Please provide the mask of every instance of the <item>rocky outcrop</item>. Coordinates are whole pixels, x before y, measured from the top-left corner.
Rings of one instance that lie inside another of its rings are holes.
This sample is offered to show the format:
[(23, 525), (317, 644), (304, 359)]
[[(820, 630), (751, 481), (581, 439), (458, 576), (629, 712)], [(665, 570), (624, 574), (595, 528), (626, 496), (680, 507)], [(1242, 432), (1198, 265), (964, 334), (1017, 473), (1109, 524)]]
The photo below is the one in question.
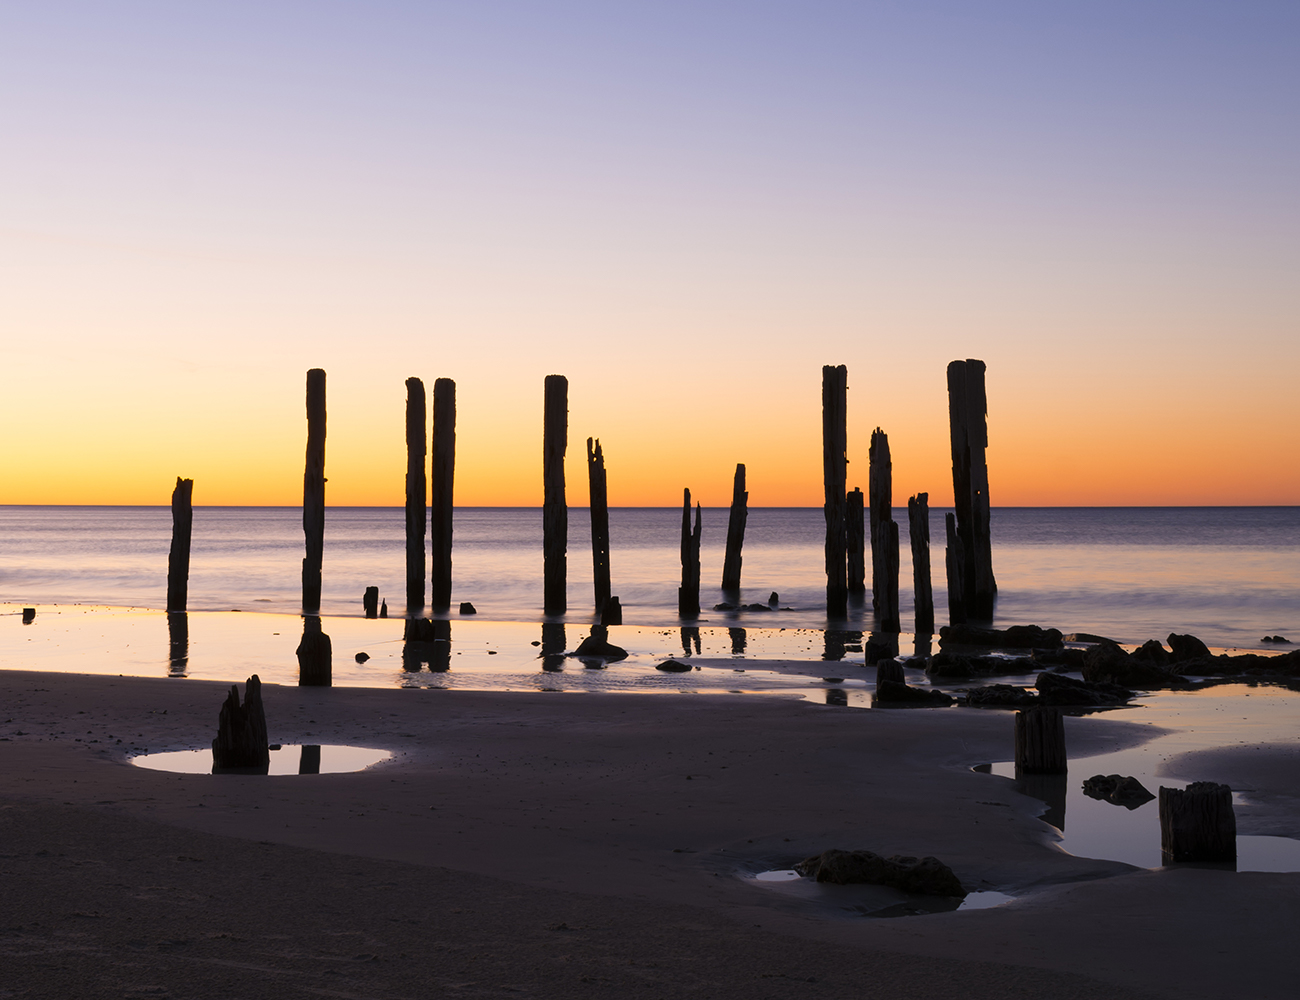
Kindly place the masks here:
[(831, 849), (800, 862), (793, 867), (802, 875), (823, 882), (838, 884), (870, 884), (887, 886), (911, 893), (944, 896), (965, 896), (966, 892), (951, 869), (934, 857), (893, 856), (888, 858), (863, 850), (848, 851)]
[(588, 657), (606, 660), (621, 660), (628, 656), (628, 651), (611, 643), (603, 637), (593, 634), (584, 638), (577, 648), (571, 655), (577, 657)]
[(1133, 698), (1134, 692), (1120, 685), (1106, 682), (1087, 682), (1053, 672), (1043, 672), (1038, 675), (1035, 685), (1039, 693), (1041, 705), (1050, 706), (1103, 706), (1127, 704)]
[(1036, 706), (1040, 702), (1039, 696), (1025, 688), (1006, 684), (997, 684), (969, 689), (963, 700), (964, 704), (973, 707), (1004, 707), (1023, 708)]
[(929, 659), (925, 668), (927, 676), (954, 679), (966, 679), (978, 676), (1002, 676), (1035, 672), (1041, 666), (1031, 658), (988, 655), (975, 655), (969, 656), (944, 650)]
[(1117, 684), (1126, 687), (1142, 689), (1163, 688), (1185, 683), (1185, 678), (1173, 672), (1171, 665), (1162, 666), (1145, 659), (1135, 658), (1113, 643), (1100, 643), (1085, 651), (1082, 669), (1083, 679), (1088, 682)]
[(1083, 792), (1091, 798), (1107, 801), (1113, 804), (1132, 810), (1154, 799), (1155, 795), (1148, 790), (1133, 776), (1110, 775), (1095, 775), (1085, 780), (1082, 787)]
[(1183, 635), (1172, 633), (1166, 639), (1170, 647), (1172, 661), (1178, 663), (1203, 657), (1208, 657), (1212, 654), (1205, 643), (1195, 636), (1188, 634)]
[(674, 673), (683, 673), (690, 672), (694, 669), (691, 664), (685, 663), (672, 659), (669, 659), (655, 666), (660, 671)]
[(877, 684), (873, 697), (873, 704), (882, 705), (915, 706), (930, 706), (941, 707), (953, 704), (956, 699), (939, 690), (912, 687), (896, 681), (884, 680)]
[(1063, 634), (1057, 629), (1043, 629), (1035, 625), (1021, 626), (1012, 626), (1004, 630), (988, 629), (958, 623), (940, 628), (939, 646), (963, 645), (1010, 649), (1059, 648), (1063, 643)]

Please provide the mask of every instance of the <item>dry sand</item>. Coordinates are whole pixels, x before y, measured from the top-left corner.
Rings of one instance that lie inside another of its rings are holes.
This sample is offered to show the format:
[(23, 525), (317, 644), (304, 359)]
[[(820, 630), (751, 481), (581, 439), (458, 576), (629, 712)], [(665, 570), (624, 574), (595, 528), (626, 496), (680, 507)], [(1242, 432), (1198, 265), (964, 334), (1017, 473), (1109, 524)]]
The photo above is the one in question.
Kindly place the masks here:
[[(1011, 714), (958, 710), (854, 711), (770, 696), (598, 695), (265, 687), (270, 738), (283, 743), (344, 743), (392, 749), (395, 759), (362, 773), (281, 778), (166, 774), (127, 764), (132, 746), (155, 751), (198, 746), (210, 739), (225, 686), (216, 683), (0, 671), (0, 790), (0, 997), (424, 997), (443, 996), (814, 997), (1294, 997), (1289, 939), (1300, 924), (1300, 876), (1187, 869), (1148, 872), (1062, 854), (1037, 816), (1041, 804), (969, 766), (1009, 755)], [(1009, 906), (894, 919), (865, 919), (756, 884), (742, 874), (781, 866), (830, 846), (935, 856), (951, 864), (967, 888), (1025, 892)], [(1249, 755), (1209, 755), (1188, 765), (1200, 778), (1219, 767), (1260, 802), (1241, 829), (1300, 837), (1295, 758), (1286, 746)], [(1113, 716), (1067, 720), (1071, 755), (1106, 752), (1150, 737), (1153, 727)]]

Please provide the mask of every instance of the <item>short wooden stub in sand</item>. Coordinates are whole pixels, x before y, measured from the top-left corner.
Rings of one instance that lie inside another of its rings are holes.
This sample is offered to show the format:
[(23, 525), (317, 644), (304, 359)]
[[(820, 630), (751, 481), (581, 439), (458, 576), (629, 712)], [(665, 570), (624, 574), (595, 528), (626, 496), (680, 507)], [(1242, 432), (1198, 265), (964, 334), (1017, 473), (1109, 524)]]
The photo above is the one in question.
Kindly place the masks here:
[(255, 674), (247, 679), (244, 699), (241, 706), (238, 688), (233, 685), (220, 711), (218, 733), (212, 744), (214, 771), (237, 769), (266, 771), (269, 767), (269, 748), (265, 715), (260, 691), (261, 685), (259, 676)]
[(1159, 787), (1159, 812), (1163, 863), (1206, 862), (1231, 862), (1236, 860), (1236, 828), (1230, 786), (1213, 782), (1194, 782), (1184, 789)]
[(1067, 769), (1065, 738), (1062, 714), (1058, 708), (1040, 708), (1017, 712), (1015, 716), (1015, 766), (1018, 772), (1045, 774), (1065, 773)]
[(329, 636), (322, 631), (320, 617), (307, 615), (304, 619), (304, 632), (296, 653), (299, 663), (299, 686), (332, 686), (332, 644)]

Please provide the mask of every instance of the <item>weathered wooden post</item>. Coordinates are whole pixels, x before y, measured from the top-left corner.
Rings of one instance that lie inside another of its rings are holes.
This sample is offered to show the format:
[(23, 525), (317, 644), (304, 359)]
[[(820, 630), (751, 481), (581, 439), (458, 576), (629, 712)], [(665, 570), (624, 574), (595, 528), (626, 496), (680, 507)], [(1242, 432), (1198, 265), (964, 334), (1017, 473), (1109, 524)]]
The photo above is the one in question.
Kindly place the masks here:
[(322, 631), (320, 616), (303, 616), (304, 631), (296, 652), (300, 667), (299, 678), (299, 686), (332, 686), (332, 644), (329, 636)]
[(724, 592), (738, 593), (741, 587), (742, 551), (747, 518), (746, 468), (744, 464), (737, 464), (733, 484), (733, 498), (730, 510), (721, 587)]
[(856, 487), (846, 498), (847, 585), (849, 593), (861, 594), (865, 592), (865, 543), (864, 498), (861, 489)]
[(298, 774), (319, 774), (321, 765), (321, 745), (302, 745)]
[(888, 539), (886, 524), (892, 519), (892, 462), (887, 435), (878, 427), (872, 432), (869, 450), (869, 524), (872, 553), (872, 584), (873, 608), (879, 614), (882, 610), (887, 577), (886, 567)]
[(1061, 712), (1056, 708), (1038, 708), (1025, 711), (1018, 711), (1015, 716), (1015, 766), (1018, 772), (1054, 774), (1067, 772), (1067, 763), (1064, 728)]
[(957, 532), (961, 540), (964, 611), (969, 618), (988, 620), (992, 619), (997, 590), (991, 562), (990, 507), (986, 451), (988, 443), (984, 361), (968, 359), (950, 362), (947, 371), (955, 508)]
[(891, 519), (881, 524), (880, 533), (883, 539), (885, 583), (882, 592), (881, 605), (877, 613), (880, 631), (887, 633), (897, 633), (901, 631), (899, 608), (900, 539), (898, 523)]
[(543, 473), (544, 477), (543, 540), (544, 570), (544, 614), (561, 615), (567, 611), (567, 511), (564, 462), (567, 449), (568, 416), (567, 397), (568, 381), (564, 375), (547, 375), (544, 385)]
[(684, 490), (680, 547), (682, 570), (682, 582), (679, 591), (679, 616), (683, 618), (699, 618), (699, 595), (701, 570), (700, 563), (700, 549), (702, 532), (700, 506), (696, 505), (694, 529), (691, 528), (691, 500), (689, 488)]
[(1159, 787), (1159, 816), (1161, 829), (1162, 859), (1165, 864), (1189, 862), (1232, 862), (1237, 858), (1235, 817), (1230, 786), (1213, 782), (1194, 782), (1182, 790), (1165, 787)]
[(934, 618), (930, 555), (930, 543), (928, 493), (922, 492), (908, 499), (909, 530), (912, 556), (915, 606), (915, 634), (933, 634)]
[(896, 658), (890, 657), (876, 661), (876, 683), (877, 689), (884, 682), (889, 682), (905, 684), (906, 680), (903, 666)]
[(433, 446), (431, 526), (432, 575), (431, 610), (436, 613), (444, 613), (450, 610), (452, 591), (453, 494), (456, 420), (455, 382), (447, 378), (438, 378), (434, 385), (433, 420)]
[(427, 505), (428, 494), (426, 468), (428, 446), (426, 392), (421, 378), (407, 378), (406, 424), (407, 470), (405, 483), (406, 491), (406, 600), (408, 617), (419, 617), (423, 615), (425, 596)]
[(375, 586), (371, 586), (366, 588), (363, 595), (363, 609), (365, 617), (371, 619), (377, 618), (379, 613), (379, 588)]
[(964, 558), (962, 542), (956, 526), (955, 514), (948, 512), (945, 516), (946, 539), (945, 562), (950, 624), (961, 624), (967, 622), (964, 597)]
[(847, 367), (841, 366), (823, 366), (822, 394), (823, 424), (824, 512), (826, 525), (825, 560), (827, 579), (827, 616), (842, 619), (847, 615), (846, 540), (846, 502), (847, 430), (846, 417)]
[(587, 459), (589, 486), (595, 608), (597, 615), (602, 613), (611, 595), (611, 577), (609, 551), (609, 528), (606, 473), (600, 441), (588, 438), (587, 443)]
[(321, 369), (310, 369), (306, 377), (306, 412), (308, 428), (304, 477), (303, 508), (303, 524), (305, 539), (305, 555), (302, 566), (302, 609), (305, 614), (318, 614), (321, 602), (324, 520), (326, 413), (326, 372)]
[(212, 744), (214, 773), (229, 770), (260, 770), (264, 773), (269, 767), (269, 745), (264, 709), (260, 691), (261, 685), (259, 676), (255, 674), (247, 679), (244, 699), (241, 706), (238, 688), (233, 685), (220, 711), (218, 733)]
[(173, 529), (168, 562), (168, 578), (166, 611), (171, 612), (185, 612), (187, 608), (187, 595), (192, 529), (192, 480), (178, 477), (171, 497)]

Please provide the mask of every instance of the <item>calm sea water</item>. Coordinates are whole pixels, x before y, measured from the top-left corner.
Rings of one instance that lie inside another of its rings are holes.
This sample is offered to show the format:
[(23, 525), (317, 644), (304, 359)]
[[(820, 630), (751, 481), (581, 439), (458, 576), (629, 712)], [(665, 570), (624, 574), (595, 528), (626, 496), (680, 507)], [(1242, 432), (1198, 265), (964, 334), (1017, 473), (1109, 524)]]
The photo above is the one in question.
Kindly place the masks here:
[[(994, 568), (1000, 588), (996, 625), (1034, 624), (1106, 634), (1129, 643), (1189, 630), (1217, 646), (1253, 647), (1264, 634), (1300, 639), (1300, 507), (1270, 508), (998, 508), (993, 511)], [(161, 609), (164, 602), (171, 511), (165, 507), (64, 507), (0, 506), (0, 603), (53, 604), (86, 603)], [(195, 508), (189, 609), (297, 613), (303, 542), (298, 508)], [(472, 601), (483, 620), (538, 621), (542, 614), (541, 510), (513, 508), (465, 508), (455, 511), (454, 602)], [(827, 627), (824, 598), (822, 514), (820, 508), (757, 508), (750, 511), (744, 555), (744, 601), (762, 603), (776, 590), (788, 611), (768, 616), (704, 612), (717, 625)], [(323, 610), (326, 615), (359, 615), (364, 587), (376, 585), (398, 615), (404, 602), (404, 514), (400, 508), (331, 508), (327, 510)], [(629, 625), (676, 625), (680, 510), (662, 508), (625, 508), (611, 510), (611, 573)], [(591, 568), (588, 511), (570, 510), (568, 621), (591, 621)], [(704, 511), (702, 606), (718, 603), (727, 510)], [(931, 511), (937, 620), (947, 621), (943, 574), (943, 509)], [(913, 609), (905, 509), (894, 511), (904, 537), (900, 593), (905, 630)], [(871, 628), (870, 598), (848, 615), (850, 627)]]

